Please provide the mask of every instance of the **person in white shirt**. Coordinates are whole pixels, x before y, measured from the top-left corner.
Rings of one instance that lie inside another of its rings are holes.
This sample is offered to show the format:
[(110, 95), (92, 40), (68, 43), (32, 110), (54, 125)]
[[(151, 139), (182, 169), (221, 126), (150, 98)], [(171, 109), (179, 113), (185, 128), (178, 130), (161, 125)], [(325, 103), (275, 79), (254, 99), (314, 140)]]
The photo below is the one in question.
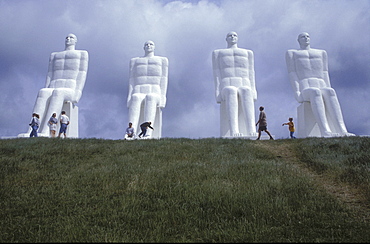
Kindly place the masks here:
[(62, 133), (64, 134), (64, 138), (66, 138), (66, 133), (67, 127), (69, 124), (69, 118), (65, 113), (65, 111), (63, 111), (61, 112), (60, 123), (60, 129), (58, 137), (60, 137)]
[(134, 127), (133, 129), (132, 124), (130, 121), (129, 125), (130, 126), (126, 128), (125, 139), (129, 139), (127, 138), (133, 139), (134, 137)]

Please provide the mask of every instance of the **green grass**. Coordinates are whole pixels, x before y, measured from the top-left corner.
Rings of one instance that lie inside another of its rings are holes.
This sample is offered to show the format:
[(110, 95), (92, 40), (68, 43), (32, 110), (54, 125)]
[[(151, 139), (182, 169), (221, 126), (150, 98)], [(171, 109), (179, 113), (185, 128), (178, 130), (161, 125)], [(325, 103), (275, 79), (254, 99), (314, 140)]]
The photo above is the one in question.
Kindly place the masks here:
[[(360, 137), (342, 138), (311, 138), (290, 140), (258, 141), (238, 139), (209, 138), (205, 139), (165, 138), (158, 140), (138, 140), (134, 141), (91, 139), (25, 138), (0, 140), (0, 242), (368, 242), (370, 238), (370, 152), (370, 138)], [(341, 191), (348, 191), (352, 194), (347, 198)]]

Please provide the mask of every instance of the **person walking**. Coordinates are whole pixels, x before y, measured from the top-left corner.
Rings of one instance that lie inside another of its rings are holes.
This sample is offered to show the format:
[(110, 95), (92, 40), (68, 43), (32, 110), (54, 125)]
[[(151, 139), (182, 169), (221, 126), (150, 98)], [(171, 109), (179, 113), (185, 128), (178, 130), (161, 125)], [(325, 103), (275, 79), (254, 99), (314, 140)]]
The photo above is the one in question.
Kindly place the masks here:
[(151, 127), (151, 122), (145, 122), (140, 125), (141, 131), (142, 132), (138, 135), (140, 139), (142, 134), (143, 137), (145, 137), (147, 129), (147, 128), (151, 128), (153, 131), (154, 129), (155, 128)]
[(62, 133), (64, 134), (64, 138), (68, 137), (67, 136), (66, 133), (67, 127), (69, 124), (69, 118), (66, 114), (65, 111), (62, 111), (61, 113), (60, 124), (60, 128), (58, 137), (60, 137)]
[(39, 127), (40, 122), (39, 117), (40, 116), (36, 113), (33, 113), (31, 121), (29, 124), (30, 125), (32, 129), (30, 133), (30, 137), (38, 137), (37, 131)]
[(293, 138), (297, 138), (294, 136), (295, 128), (293, 121), (293, 118), (289, 118), (289, 122), (285, 123), (282, 124), (282, 126), (286, 125), (290, 126), (288, 127), (290, 134), (290, 138), (295, 139)]
[(267, 129), (267, 124), (266, 115), (264, 111), (264, 107), (262, 106), (261, 105), (259, 109), (260, 111), (259, 120), (257, 121), (256, 126), (259, 124), (258, 133), (258, 138), (255, 140), (260, 140), (261, 132), (264, 131), (270, 136), (270, 140), (274, 140), (270, 133)]

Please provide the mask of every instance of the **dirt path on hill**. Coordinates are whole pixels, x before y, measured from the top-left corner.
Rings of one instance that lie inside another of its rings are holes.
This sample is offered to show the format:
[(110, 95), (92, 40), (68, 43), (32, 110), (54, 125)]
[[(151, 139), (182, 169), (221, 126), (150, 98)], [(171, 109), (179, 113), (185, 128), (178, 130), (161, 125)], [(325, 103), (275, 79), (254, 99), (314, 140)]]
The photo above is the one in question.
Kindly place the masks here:
[(312, 178), (316, 181), (318, 185), (322, 186), (327, 192), (335, 197), (357, 213), (357, 217), (365, 221), (370, 221), (370, 206), (367, 202), (366, 198), (362, 192), (348, 184), (339, 184), (309, 169), (304, 163), (300, 162), (299, 157), (295, 153), (289, 146), (289, 144), (281, 143), (282, 144), (274, 143), (263, 143), (263, 141), (258, 142), (258, 147), (262, 147), (271, 152), (278, 158), (280, 158), (286, 162), (291, 164), (305, 174)]

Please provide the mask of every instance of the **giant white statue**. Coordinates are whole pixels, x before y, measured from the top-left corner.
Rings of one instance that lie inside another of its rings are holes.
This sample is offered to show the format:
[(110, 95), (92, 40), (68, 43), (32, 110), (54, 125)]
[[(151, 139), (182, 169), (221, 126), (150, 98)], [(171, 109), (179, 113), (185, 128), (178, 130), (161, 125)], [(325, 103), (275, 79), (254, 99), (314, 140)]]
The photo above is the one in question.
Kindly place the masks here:
[[(80, 100), (86, 79), (88, 67), (88, 52), (84, 50), (75, 50), (75, 46), (77, 42), (77, 37), (73, 34), (68, 34), (65, 40), (65, 50), (60, 52), (54, 52), (50, 55), (48, 71), (46, 81), (45, 88), (40, 89), (33, 110), (33, 112), (40, 115), (40, 119), (39, 136), (49, 137), (49, 131), (48, 122), (53, 113), (56, 113), (59, 118), (63, 109), (70, 118), (70, 124), (67, 133), (67, 137), (78, 137), (78, 108), (76, 104)], [(29, 132), (17, 135), (20, 137), (29, 136)], [(58, 122), (58, 130), (60, 126)]]
[(216, 100), (220, 105), (220, 131), (221, 137), (257, 137), (255, 125), (255, 116), (254, 103), (257, 98), (257, 93), (255, 83), (254, 60), (254, 53), (250, 50), (237, 47), (238, 37), (237, 32), (229, 32), (226, 37), (227, 45), (227, 49), (222, 49), (214, 50), (212, 54), (213, 73), (214, 79)]
[(298, 136), (302, 138), (307, 137), (323, 137), (350, 136), (355, 134), (348, 133), (344, 122), (339, 102), (335, 90), (331, 87), (328, 70), (328, 60), (326, 50), (314, 49), (310, 47), (310, 37), (308, 33), (304, 32), (298, 35), (299, 49), (294, 49), (286, 51), (286, 62), (290, 81), (297, 101), (301, 103), (297, 109), (298, 124), (297, 124)]
[(150, 122), (154, 129), (149, 131), (145, 136), (152, 138), (160, 138), (162, 130), (162, 108), (164, 108), (166, 104), (166, 97), (168, 81), (168, 58), (154, 55), (155, 45), (153, 41), (147, 41), (144, 45), (145, 56), (132, 58), (130, 62), (129, 90), (128, 91), (127, 106), (129, 110), (129, 122), (131, 122), (136, 131), (140, 131), (140, 124), (146, 122)]

